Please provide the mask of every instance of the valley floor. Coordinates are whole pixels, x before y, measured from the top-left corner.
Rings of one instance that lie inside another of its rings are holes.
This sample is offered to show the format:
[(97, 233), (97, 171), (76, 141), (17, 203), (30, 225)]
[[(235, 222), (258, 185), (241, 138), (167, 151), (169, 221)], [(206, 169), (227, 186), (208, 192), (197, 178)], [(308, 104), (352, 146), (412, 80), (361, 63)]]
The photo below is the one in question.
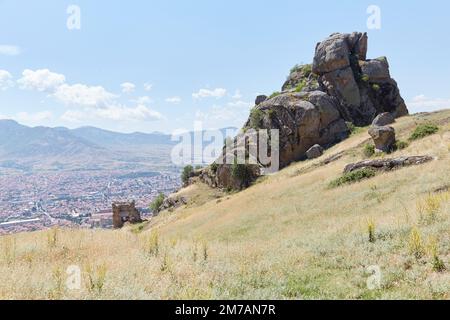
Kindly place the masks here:
[[(190, 205), (165, 213), (149, 222), (117, 231), (54, 229), (42, 232), (0, 237), (0, 299), (11, 299), (269, 299), (450, 299), (450, 161), (450, 110), (401, 118), (394, 126), (399, 139), (406, 140), (418, 123), (431, 121), (441, 126), (438, 133), (410, 143), (408, 147), (389, 156), (431, 154), (437, 159), (429, 163), (381, 174), (362, 182), (329, 189), (329, 182), (340, 176), (346, 164), (361, 160), (363, 147), (369, 139), (366, 129), (326, 151), (322, 158), (294, 164), (275, 175), (263, 178), (247, 190), (232, 194), (223, 194), (200, 184), (190, 187)], [(340, 152), (343, 156), (325, 166), (321, 161)], [(369, 242), (369, 228), (374, 238)], [(79, 270), (81, 283), (76, 283)]]

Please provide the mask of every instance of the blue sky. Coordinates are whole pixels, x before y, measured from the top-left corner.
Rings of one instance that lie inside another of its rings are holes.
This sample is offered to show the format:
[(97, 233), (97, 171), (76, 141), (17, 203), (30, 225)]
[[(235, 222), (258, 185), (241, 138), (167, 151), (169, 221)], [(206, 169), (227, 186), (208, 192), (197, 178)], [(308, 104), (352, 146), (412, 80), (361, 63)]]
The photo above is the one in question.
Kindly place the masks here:
[[(391, 75), (397, 80), (402, 94), (412, 112), (450, 107), (450, 62), (448, 15), (450, 8), (448, 1), (311, 1), (213, 1), (144, 1), (82, 0), (62, 1), (0, 0), (0, 118), (12, 118), (28, 125), (64, 126), (73, 127), (91, 125), (118, 131), (171, 132), (176, 129), (192, 129), (196, 120), (203, 121), (204, 128), (213, 128), (242, 125), (257, 94), (267, 94), (279, 90), (291, 67), (297, 63), (311, 63), (316, 43), (334, 32), (364, 31), (369, 33), (369, 59), (387, 55), (391, 68)], [(373, 4), (381, 8), (381, 29), (368, 30), (366, 9)], [(67, 24), (69, 4), (80, 7), (81, 30), (68, 30)]]

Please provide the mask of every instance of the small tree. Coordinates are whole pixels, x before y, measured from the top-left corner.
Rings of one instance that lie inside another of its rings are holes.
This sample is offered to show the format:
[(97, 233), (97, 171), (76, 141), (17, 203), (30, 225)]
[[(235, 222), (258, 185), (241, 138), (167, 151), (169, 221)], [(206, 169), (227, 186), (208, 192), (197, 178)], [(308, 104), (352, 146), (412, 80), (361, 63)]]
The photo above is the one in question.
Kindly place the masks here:
[(183, 183), (186, 184), (189, 180), (190, 176), (191, 177), (194, 170), (195, 169), (191, 166), (193, 165), (188, 165), (184, 167), (181, 177)]
[(165, 199), (165, 195), (162, 193), (160, 193), (153, 201), (150, 205), (150, 209), (154, 212), (157, 212), (163, 203), (164, 199)]
[(238, 164), (236, 160), (236, 158), (231, 168), (231, 171), (232, 177), (239, 181), (240, 187), (241, 188), (245, 188), (249, 186), (251, 182), (253, 175), (253, 173), (251, 169), (251, 166), (247, 164)]

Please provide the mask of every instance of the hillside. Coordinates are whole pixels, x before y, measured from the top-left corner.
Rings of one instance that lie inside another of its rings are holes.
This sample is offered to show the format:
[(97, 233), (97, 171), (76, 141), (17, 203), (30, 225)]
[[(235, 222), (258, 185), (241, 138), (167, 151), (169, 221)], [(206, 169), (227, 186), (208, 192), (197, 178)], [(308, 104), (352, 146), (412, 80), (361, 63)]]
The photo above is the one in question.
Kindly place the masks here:
[[(295, 162), (276, 174), (259, 178), (250, 188), (238, 193), (224, 193), (198, 182), (179, 192), (190, 199), (188, 205), (161, 214), (150, 221), (117, 231), (55, 229), (46, 231), (2, 237), (0, 263), (0, 299), (18, 298), (33, 299), (53, 298), (164, 299), (250, 298), (255, 299), (373, 299), (377, 298), (394, 299), (450, 299), (450, 272), (438, 268), (440, 262), (450, 269), (450, 109), (440, 112), (400, 117), (394, 125), (399, 139), (406, 141), (418, 124), (432, 122), (440, 126), (437, 133), (412, 142), (406, 148), (385, 157), (404, 155), (432, 155), (436, 160), (419, 166), (413, 166), (381, 174), (369, 179), (336, 188), (329, 188), (330, 181), (340, 177), (345, 166), (362, 159), (364, 146), (370, 138), (366, 128), (359, 128), (347, 139), (326, 150), (323, 156), (314, 160)], [(80, 290), (68, 290), (65, 286), (67, 268), (72, 265), (80, 266), (84, 280)], [(370, 266), (379, 266), (381, 273), (381, 287), (371, 291), (367, 286)], [(336, 155), (333, 162), (323, 161)], [(368, 240), (372, 229), (372, 241)]]
[(0, 168), (18, 169), (23, 171), (44, 170), (66, 170), (139, 169), (157, 169), (161, 167), (167, 167), (171, 165), (169, 160), (170, 150), (174, 144), (171, 140), (171, 136), (160, 133), (134, 133), (128, 134), (114, 132), (92, 127), (84, 127), (72, 130), (64, 127), (53, 128), (40, 126), (36, 127), (28, 127), (11, 120), (0, 120)]

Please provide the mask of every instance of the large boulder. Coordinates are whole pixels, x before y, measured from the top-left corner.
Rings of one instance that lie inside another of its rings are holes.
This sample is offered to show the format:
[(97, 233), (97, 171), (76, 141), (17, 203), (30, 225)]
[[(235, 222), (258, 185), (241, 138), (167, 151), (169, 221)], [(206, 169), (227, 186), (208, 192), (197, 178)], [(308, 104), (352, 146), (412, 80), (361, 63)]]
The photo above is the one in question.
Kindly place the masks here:
[(267, 100), (268, 97), (265, 95), (258, 95), (255, 100), (255, 105), (259, 105), (260, 104), (266, 100)]
[(368, 81), (376, 83), (379, 82), (387, 82), (390, 78), (389, 65), (386, 57), (382, 57), (377, 59), (364, 61), (359, 61), (359, 65), (361, 69), (362, 74), (366, 76)]
[(395, 118), (390, 113), (386, 112), (381, 114), (380, 114), (373, 120), (372, 125), (373, 126), (386, 126), (395, 122)]
[(389, 112), (397, 117), (409, 114), (395, 81), (390, 77), (389, 64), (385, 57), (372, 60), (366, 60), (367, 50), (367, 34), (363, 33), (341, 34), (337, 33), (332, 35), (317, 45), (312, 70), (318, 77), (319, 86), (329, 94), (337, 98), (341, 106), (342, 114), (344, 118), (358, 126), (365, 126), (370, 124), (378, 113)]
[(323, 155), (324, 149), (318, 144), (316, 144), (306, 151), (306, 155), (308, 159), (314, 159), (319, 157)]
[(350, 54), (351, 52), (347, 40), (346, 35), (337, 33), (332, 35), (325, 40), (317, 44), (316, 48), (316, 52), (314, 57), (312, 71), (317, 74), (323, 74), (331, 72), (339, 69), (343, 69), (350, 66)]
[(391, 152), (393, 149), (396, 141), (395, 130), (393, 127), (387, 126), (380, 127), (371, 127), (369, 130), (369, 134), (372, 138), (375, 144), (376, 150), (380, 152)]

